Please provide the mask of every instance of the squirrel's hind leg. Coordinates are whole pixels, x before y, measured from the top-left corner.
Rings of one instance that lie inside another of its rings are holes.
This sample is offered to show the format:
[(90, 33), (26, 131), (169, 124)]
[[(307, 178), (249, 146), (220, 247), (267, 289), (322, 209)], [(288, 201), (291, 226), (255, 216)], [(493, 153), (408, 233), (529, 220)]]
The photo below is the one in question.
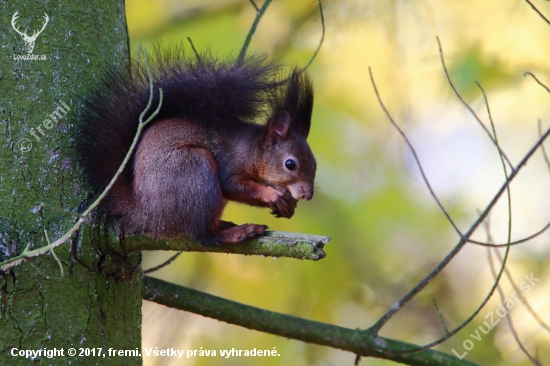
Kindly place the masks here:
[(264, 235), (267, 228), (267, 225), (249, 224), (244, 224), (239, 226), (235, 226), (231, 228), (221, 230), (221, 244), (237, 244), (247, 240), (255, 238)]
[(216, 161), (209, 150), (201, 147), (179, 146), (175, 148), (168, 148), (150, 143), (148, 137), (156, 131), (152, 128), (145, 136), (136, 153), (134, 165), (134, 180), (133, 184), (136, 209), (132, 211), (131, 223), (141, 231), (156, 237), (172, 238), (184, 234), (205, 245), (218, 245), (221, 240), (221, 236), (218, 224), (227, 200), (223, 198), (220, 186)]
[(137, 206), (133, 213), (132, 219), (135, 227), (140, 227), (143, 231), (158, 237), (172, 237), (185, 234), (203, 245), (212, 246), (223, 244), (234, 244), (263, 235), (266, 226), (249, 224), (238, 226), (233, 223), (220, 220), (227, 201), (224, 199), (220, 185), (216, 160), (208, 148), (184, 146), (168, 150), (155, 148), (147, 149), (147, 144), (142, 144), (136, 155), (134, 172), (135, 176), (134, 185)]

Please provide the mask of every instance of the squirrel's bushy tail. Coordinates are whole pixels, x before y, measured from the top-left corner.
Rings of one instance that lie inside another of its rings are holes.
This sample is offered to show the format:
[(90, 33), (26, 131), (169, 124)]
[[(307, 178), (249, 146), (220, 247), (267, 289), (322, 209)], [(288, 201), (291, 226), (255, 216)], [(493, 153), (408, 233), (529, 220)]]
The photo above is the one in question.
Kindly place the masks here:
[[(182, 47), (171, 48), (167, 51), (162, 51), (157, 48), (148, 58), (152, 73), (154, 97), (149, 115), (158, 105), (160, 87), (163, 91), (163, 102), (156, 120), (175, 117), (203, 124), (212, 124), (219, 128), (230, 127), (235, 121), (254, 122), (259, 115), (269, 107), (271, 92), (280, 85), (277, 78), (281, 67), (276, 63), (268, 62), (265, 56), (250, 56), (241, 61), (230, 58), (219, 59), (208, 53), (196, 54), (184, 51)], [(85, 102), (79, 144), (87, 179), (100, 188), (104, 188), (116, 173), (132, 143), (137, 130), (140, 115), (146, 106), (150, 95), (149, 82), (144, 62), (139, 57), (133, 60), (131, 70), (117, 70), (109, 72), (94, 92)], [(112, 214), (129, 209), (132, 201), (132, 167), (131, 160), (113, 188), (106, 202)], [(114, 196), (118, 202), (108, 201)]]

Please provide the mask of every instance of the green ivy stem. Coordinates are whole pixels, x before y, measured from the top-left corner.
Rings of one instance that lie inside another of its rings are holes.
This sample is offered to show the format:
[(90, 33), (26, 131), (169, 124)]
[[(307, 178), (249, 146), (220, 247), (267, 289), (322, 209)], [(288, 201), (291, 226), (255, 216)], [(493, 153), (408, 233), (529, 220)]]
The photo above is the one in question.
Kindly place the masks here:
[[(57, 255), (56, 254), (53, 248), (50, 249), (52, 255), (56, 261), (59, 267), (61, 275), (60, 277), (63, 278), (64, 276), (64, 272), (63, 267), (61, 261)], [(44, 230), (44, 234), (48, 245), (51, 245), (51, 243), (47, 232), (45, 228)]]
[(11, 268), (20, 264), (27, 258), (35, 257), (51, 251), (56, 247), (68, 241), (73, 234), (81, 227), (87, 217), (99, 204), (103, 200), (118, 178), (124, 169), (130, 158), (137, 144), (143, 129), (146, 125), (156, 117), (162, 105), (163, 97), (163, 91), (159, 87), (159, 103), (156, 110), (144, 121), (143, 119), (152, 106), (153, 94), (153, 83), (151, 71), (147, 55), (146, 50), (142, 49), (149, 81), (150, 91), (149, 101), (146, 107), (140, 115), (138, 127), (133, 141), (131, 146), (118, 170), (108, 185), (101, 194), (81, 215), (72, 228), (68, 230), (65, 234), (55, 241), (43, 247), (33, 250), (28, 250), (30, 245), (27, 245), (26, 249), (19, 255), (11, 258), (4, 262), (0, 266), (0, 271), (6, 271)]
[(238, 62), (243, 62), (245, 55), (250, 43), (259, 23), (267, 8), (273, 0), (266, 0), (260, 9), (258, 9), (254, 2), (253, 5), (257, 10), (257, 14), (255, 19), (247, 36), (239, 54), (238, 58)]

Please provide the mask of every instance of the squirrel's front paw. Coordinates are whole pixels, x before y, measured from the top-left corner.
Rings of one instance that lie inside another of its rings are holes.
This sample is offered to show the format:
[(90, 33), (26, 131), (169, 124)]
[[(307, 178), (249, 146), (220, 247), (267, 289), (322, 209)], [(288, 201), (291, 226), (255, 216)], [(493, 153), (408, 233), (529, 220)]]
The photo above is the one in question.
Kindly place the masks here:
[(294, 214), (294, 210), (297, 206), (297, 201), (292, 196), (290, 192), (287, 188), (278, 186), (270, 187), (274, 194), (267, 203), (272, 211), (270, 212), (276, 217), (282, 217), (291, 218)]

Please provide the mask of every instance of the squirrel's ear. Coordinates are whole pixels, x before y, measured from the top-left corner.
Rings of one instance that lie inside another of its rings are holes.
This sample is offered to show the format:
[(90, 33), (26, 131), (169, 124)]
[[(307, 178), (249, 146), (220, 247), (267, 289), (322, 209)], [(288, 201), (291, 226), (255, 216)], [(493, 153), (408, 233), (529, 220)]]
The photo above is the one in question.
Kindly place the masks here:
[(266, 126), (266, 135), (264, 143), (264, 146), (268, 147), (277, 145), (280, 141), (284, 139), (289, 131), (291, 120), (289, 114), (285, 111), (279, 111), (274, 117), (269, 120)]

